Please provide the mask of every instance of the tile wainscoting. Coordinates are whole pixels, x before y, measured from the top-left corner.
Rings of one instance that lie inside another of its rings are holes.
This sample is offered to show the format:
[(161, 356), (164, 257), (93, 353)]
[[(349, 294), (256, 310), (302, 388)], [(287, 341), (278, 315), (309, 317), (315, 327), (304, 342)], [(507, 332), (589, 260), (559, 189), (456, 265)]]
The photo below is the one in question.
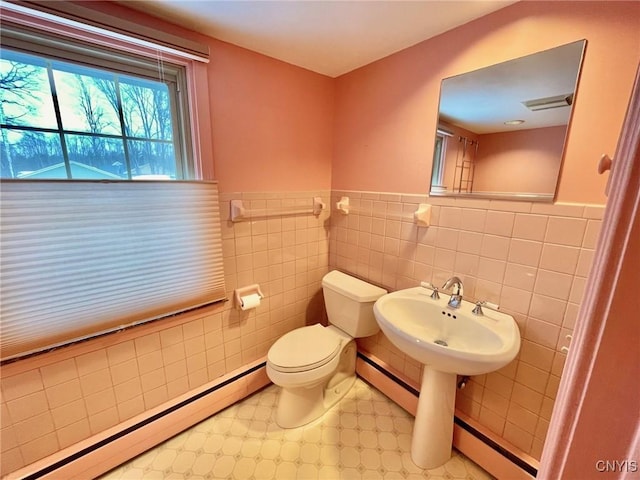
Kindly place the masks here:
[[(273, 342), (290, 329), (325, 320), (320, 281), (328, 268), (328, 208), (319, 215), (278, 215), (236, 223), (229, 222), (229, 200), (240, 198), (249, 208), (278, 210), (283, 207), (311, 205), (313, 196), (320, 196), (328, 205), (329, 191), (300, 192), (220, 193), (225, 278), (228, 302), (204, 308), (75, 344), (4, 365), (0, 369), (2, 445), (1, 476), (9, 473), (105, 431), (177, 398), (263, 357)], [(233, 305), (233, 289), (258, 282), (266, 298), (256, 310), (240, 312)]]
[[(429, 281), (438, 286), (454, 274), (464, 282), (464, 295), (467, 300), (485, 300), (499, 304), (502, 310), (515, 318), (520, 328), (522, 340), (520, 353), (514, 361), (497, 372), (473, 377), (457, 397), (456, 408), (492, 432), (536, 459), (540, 457), (566, 356), (560, 349), (571, 346), (567, 336), (572, 333), (594, 252), (604, 210), (603, 206), (460, 199), (414, 195), (351, 191), (332, 191), (332, 205), (329, 267), (339, 269), (386, 288), (391, 291), (418, 285), (420, 281)], [(422, 366), (395, 348), (381, 332), (375, 336), (358, 340), (359, 349), (379, 357), (400, 377), (419, 385)], [(431, 227), (418, 227), (411, 218), (419, 203), (432, 204)], [(336, 210), (336, 203), (343, 196), (349, 197), (353, 213), (345, 215)]]
[[(482, 200), (464, 201), (413, 195), (343, 191), (220, 193), (226, 286), (229, 299), (236, 287), (259, 282), (266, 297), (258, 309), (239, 313), (230, 301), (80, 343), (5, 365), (1, 367), (2, 476), (101, 434), (262, 358), (275, 340), (288, 331), (303, 325), (327, 321), (321, 293), (321, 277), (333, 267), (393, 290), (414, 286), (424, 279), (439, 284), (454, 273), (464, 280), (466, 298), (496, 302), (520, 324), (523, 341), (519, 358), (499, 372), (472, 378), (457, 400), (457, 409), (534, 458), (539, 459), (565, 357), (560, 349), (569, 344), (565, 337), (572, 331), (597, 238), (604, 207), (577, 205), (550, 205)], [(380, 358), (400, 377), (419, 382), (420, 365), (403, 355), (380, 334), (359, 341), (359, 348)], [(232, 224), (228, 218), (230, 200), (241, 199), (249, 209), (278, 209), (291, 206), (309, 207), (314, 196), (320, 196), (328, 207), (319, 215), (276, 215)], [(410, 216), (419, 202), (433, 204), (432, 227), (419, 228), (409, 220), (396, 220), (398, 212)], [(343, 215), (334, 209), (340, 196), (349, 196), (355, 213)]]

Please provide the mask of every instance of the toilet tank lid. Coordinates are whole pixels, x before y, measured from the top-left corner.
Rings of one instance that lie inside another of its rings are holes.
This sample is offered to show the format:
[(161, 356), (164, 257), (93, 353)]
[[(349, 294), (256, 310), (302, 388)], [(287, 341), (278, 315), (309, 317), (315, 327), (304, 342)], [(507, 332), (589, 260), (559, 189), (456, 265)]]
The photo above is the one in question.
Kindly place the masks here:
[(376, 300), (388, 292), (384, 289), (376, 286), (336, 270), (332, 270), (323, 277), (322, 284), (324, 288), (328, 288), (360, 302), (371, 302)]

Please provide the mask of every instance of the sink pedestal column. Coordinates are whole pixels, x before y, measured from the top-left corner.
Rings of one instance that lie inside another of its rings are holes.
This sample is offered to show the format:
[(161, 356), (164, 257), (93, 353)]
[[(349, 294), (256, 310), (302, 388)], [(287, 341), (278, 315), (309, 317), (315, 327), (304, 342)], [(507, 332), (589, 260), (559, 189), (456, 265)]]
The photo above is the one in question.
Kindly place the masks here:
[(440, 372), (425, 364), (423, 374), (421, 388), (414, 425), (411, 449), (411, 457), (414, 463), (421, 468), (428, 469), (439, 467), (448, 461), (451, 455), (453, 432), (456, 385), (456, 374)]

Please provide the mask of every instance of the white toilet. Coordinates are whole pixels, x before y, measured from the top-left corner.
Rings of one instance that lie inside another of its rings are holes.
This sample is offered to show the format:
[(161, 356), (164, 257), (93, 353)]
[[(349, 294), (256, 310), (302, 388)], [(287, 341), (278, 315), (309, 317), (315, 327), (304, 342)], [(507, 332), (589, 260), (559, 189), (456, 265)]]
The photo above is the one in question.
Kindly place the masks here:
[(338, 271), (330, 271), (322, 280), (324, 299), (330, 326), (326, 327), (319, 324), (299, 328), (285, 334), (272, 345), (267, 356), (267, 374), (273, 383), (282, 387), (276, 413), (276, 423), (283, 428), (292, 428), (304, 425), (318, 418), (346, 394), (355, 382), (356, 345), (354, 338), (364, 337), (376, 334), (380, 330), (373, 314), (373, 303), (388, 291)]

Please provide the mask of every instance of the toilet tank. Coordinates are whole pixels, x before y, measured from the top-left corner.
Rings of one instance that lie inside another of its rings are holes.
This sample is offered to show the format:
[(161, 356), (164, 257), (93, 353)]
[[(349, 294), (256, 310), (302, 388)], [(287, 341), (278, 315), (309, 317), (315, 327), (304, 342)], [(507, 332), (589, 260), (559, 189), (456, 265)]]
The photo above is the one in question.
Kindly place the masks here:
[(386, 290), (341, 272), (334, 270), (325, 275), (322, 281), (324, 300), (329, 322), (354, 338), (364, 337), (376, 334), (379, 330), (373, 311), (373, 305), (378, 298), (387, 293)]

